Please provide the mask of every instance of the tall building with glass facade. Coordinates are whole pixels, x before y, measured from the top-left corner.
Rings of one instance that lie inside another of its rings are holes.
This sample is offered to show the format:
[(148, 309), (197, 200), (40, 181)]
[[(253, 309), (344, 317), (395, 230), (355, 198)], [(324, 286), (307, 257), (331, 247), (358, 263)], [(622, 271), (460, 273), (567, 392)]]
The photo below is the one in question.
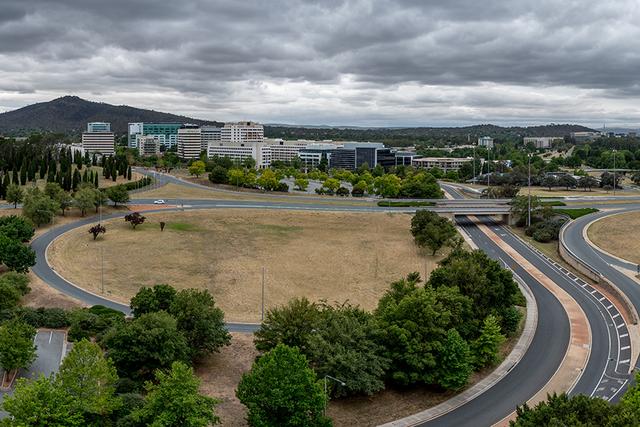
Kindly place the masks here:
[(139, 142), (139, 138), (143, 136), (152, 136), (158, 141), (160, 145), (166, 148), (171, 148), (177, 145), (178, 130), (182, 125), (182, 123), (147, 123), (139, 122), (137, 123), (129, 123), (128, 132), (128, 146), (131, 148), (138, 148)]

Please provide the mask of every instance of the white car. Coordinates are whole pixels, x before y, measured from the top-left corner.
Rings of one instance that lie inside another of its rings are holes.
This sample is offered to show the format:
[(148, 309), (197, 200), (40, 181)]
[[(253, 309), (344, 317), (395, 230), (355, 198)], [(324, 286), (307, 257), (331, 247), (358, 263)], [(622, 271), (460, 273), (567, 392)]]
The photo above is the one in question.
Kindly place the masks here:
[(164, 201), (166, 200), (160, 199), (156, 200), (152, 203), (157, 204), (163, 204), (167, 203)]

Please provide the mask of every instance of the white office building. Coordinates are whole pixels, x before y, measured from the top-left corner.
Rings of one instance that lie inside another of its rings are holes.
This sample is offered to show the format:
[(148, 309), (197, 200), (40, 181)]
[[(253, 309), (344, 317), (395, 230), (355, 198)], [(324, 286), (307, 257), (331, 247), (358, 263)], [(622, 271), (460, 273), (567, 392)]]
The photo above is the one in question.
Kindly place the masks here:
[(469, 163), (473, 161), (473, 157), (457, 158), (435, 157), (421, 157), (417, 158), (412, 158), (412, 166), (419, 168), (428, 168), (426, 169), (437, 168), (442, 170), (445, 172), (452, 171), (456, 171), (460, 169), (464, 164)]
[(235, 162), (241, 162), (248, 158), (252, 158), (255, 160), (257, 168), (265, 168), (270, 166), (271, 160), (271, 147), (262, 141), (256, 142), (238, 143), (227, 143), (223, 142), (209, 143), (207, 153), (208, 157), (211, 158), (215, 156), (220, 157), (226, 157)]
[(305, 148), (310, 144), (314, 143), (316, 141), (304, 140), (294, 140), (272, 139), (265, 139), (265, 143), (271, 147), (271, 161), (291, 162), (295, 158), (299, 157), (300, 150)]
[(530, 143), (534, 145), (538, 149), (545, 149), (550, 148), (554, 141), (562, 141), (565, 139), (562, 137), (524, 137), (523, 141), (525, 145)]
[(480, 146), (492, 149), (494, 146), (494, 142), (493, 138), (487, 136), (483, 136), (485, 137), (478, 138), (478, 146)]
[(110, 123), (98, 122), (93, 122), (87, 124), (87, 131), (82, 133), (82, 146), (83, 152), (87, 152), (91, 154), (96, 153), (104, 155), (113, 155), (115, 152), (115, 142), (114, 133), (110, 131)]
[(235, 143), (258, 142), (262, 142), (264, 138), (264, 129), (262, 125), (251, 121), (226, 123), (221, 130), (221, 141), (224, 143)]
[(190, 124), (185, 124), (178, 130), (177, 139), (177, 154), (179, 158), (187, 160), (198, 159), (202, 150), (202, 140), (201, 129), (199, 126)]

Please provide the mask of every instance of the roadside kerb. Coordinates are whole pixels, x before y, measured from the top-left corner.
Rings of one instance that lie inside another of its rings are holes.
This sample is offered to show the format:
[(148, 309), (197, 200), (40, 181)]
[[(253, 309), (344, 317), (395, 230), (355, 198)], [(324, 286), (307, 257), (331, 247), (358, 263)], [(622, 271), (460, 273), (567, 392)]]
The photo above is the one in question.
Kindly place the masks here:
[[(482, 380), (466, 390), (442, 403), (426, 410), (382, 425), (380, 427), (406, 427), (415, 426), (429, 421), (453, 411), (487, 391), (496, 384), (518, 364), (527, 351), (534, 337), (538, 321), (538, 310), (536, 301), (530, 288), (518, 275), (513, 272), (514, 278), (518, 284), (527, 302), (526, 318), (523, 330), (515, 346), (509, 354), (495, 370)], [(461, 232), (464, 238), (467, 233)]]
[(568, 221), (561, 227), (559, 235), (559, 244), (558, 246), (560, 255), (564, 261), (602, 287), (608, 292), (613, 295), (615, 300), (622, 304), (625, 312), (629, 315), (631, 324), (638, 325), (638, 314), (634, 306), (624, 292), (621, 291), (617, 286), (607, 279), (599, 272), (578, 257), (565, 243), (564, 234), (566, 230), (574, 221)]

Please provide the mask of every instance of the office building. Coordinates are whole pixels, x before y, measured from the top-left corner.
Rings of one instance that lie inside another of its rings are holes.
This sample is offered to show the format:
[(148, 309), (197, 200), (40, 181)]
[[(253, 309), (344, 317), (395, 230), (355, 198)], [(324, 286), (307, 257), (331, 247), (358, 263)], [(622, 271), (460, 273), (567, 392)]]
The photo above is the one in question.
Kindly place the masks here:
[(105, 132), (109, 132), (111, 131), (110, 127), (110, 123), (102, 122), (89, 122), (87, 125), (87, 132), (92, 133)]
[(562, 141), (565, 139), (562, 137), (524, 137), (523, 141), (525, 145), (532, 143), (537, 149), (545, 149), (550, 148), (552, 144), (556, 141)]
[(264, 138), (264, 130), (262, 125), (251, 121), (245, 121), (241, 122), (225, 123), (221, 130), (221, 141), (224, 143), (236, 143), (257, 142), (261, 142)]
[[(385, 147), (383, 143), (359, 142), (344, 142), (339, 145), (331, 143), (312, 143), (299, 150), (299, 157), (308, 168), (317, 167), (323, 156), (327, 159), (329, 168), (354, 170), (365, 164), (372, 168), (379, 164), (387, 169), (398, 164), (395, 151)], [(401, 156), (400, 161), (404, 163), (406, 156)]]
[(419, 168), (428, 168), (426, 169), (437, 168), (442, 170), (445, 172), (452, 171), (456, 171), (460, 169), (464, 164), (468, 163), (473, 162), (473, 157), (457, 158), (435, 157), (419, 157), (412, 159), (412, 166)]
[(221, 132), (222, 128), (214, 126), (201, 126), (202, 146), (202, 150), (206, 152), (209, 143), (217, 143), (221, 141)]
[(190, 160), (199, 158), (202, 150), (202, 144), (201, 129), (198, 125), (190, 124), (184, 124), (178, 129), (177, 140), (177, 154), (181, 159)]
[(486, 136), (478, 138), (478, 146), (486, 147), (487, 148), (492, 149), (494, 145), (494, 141), (493, 138)]
[(138, 148), (138, 139), (142, 136), (152, 136), (156, 138), (161, 147), (172, 148), (177, 145), (177, 138), (178, 130), (183, 125), (180, 123), (147, 123), (140, 122), (136, 123), (129, 123), (128, 130), (128, 146), (131, 148)]
[(91, 154), (113, 155), (115, 152), (115, 142), (114, 133), (110, 131), (110, 123), (96, 122), (88, 123), (87, 127), (87, 131), (82, 133), (82, 146), (83, 152), (87, 152)]
[(227, 143), (226, 142), (208, 143), (207, 154), (208, 158), (216, 157), (226, 157), (237, 163), (241, 162), (248, 158), (254, 158), (257, 168), (265, 168), (270, 166), (271, 160), (271, 147), (266, 143), (262, 141), (257, 141), (241, 143)]
[(150, 135), (145, 136), (139, 136), (137, 140), (139, 155), (143, 157), (155, 155), (160, 155), (160, 143), (158, 137)]
[(585, 131), (583, 132), (571, 132), (570, 135), (573, 140), (577, 143), (584, 143), (592, 141), (601, 136), (602, 135), (598, 132)]
[(271, 148), (271, 161), (291, 162), (295, 158), (299, 158), (300, 150), (307, 147), (309, 144), (314, 143), (314, 141), (304, 140), (294, 140), (290, 141), (279, 139), (264, 139), (265, 143)]

